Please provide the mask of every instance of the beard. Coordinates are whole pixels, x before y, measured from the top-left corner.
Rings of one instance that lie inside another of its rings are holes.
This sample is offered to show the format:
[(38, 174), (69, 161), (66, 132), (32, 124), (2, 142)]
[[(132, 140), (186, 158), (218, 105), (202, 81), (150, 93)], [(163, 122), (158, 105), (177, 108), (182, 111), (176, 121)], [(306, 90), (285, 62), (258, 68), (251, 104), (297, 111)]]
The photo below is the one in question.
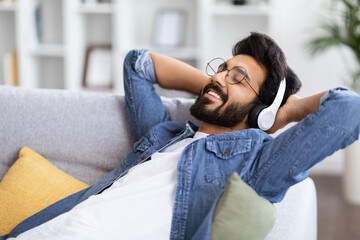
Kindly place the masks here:
[[(233, 128), (244, 120), (252, 108), (258, 105), (258, 101), (253, 101), (246, 105), (239, 103), (231, 103), (226, 106), (225, 105), (228, 100), (227, 95), (223, 92), (221, 88), (211, 83), (204, 88), (199, 96), (191, 107), (190, 112), (195, 118), (201, 121), (211, 124), (229, 128)], [(212, 101), (203, 95), (205, 94), (209, 88), (214, 89), (220, 96), (223, 101), (221, 105), (214, 109), (206, 109), (206, 106), (212, 103)]]

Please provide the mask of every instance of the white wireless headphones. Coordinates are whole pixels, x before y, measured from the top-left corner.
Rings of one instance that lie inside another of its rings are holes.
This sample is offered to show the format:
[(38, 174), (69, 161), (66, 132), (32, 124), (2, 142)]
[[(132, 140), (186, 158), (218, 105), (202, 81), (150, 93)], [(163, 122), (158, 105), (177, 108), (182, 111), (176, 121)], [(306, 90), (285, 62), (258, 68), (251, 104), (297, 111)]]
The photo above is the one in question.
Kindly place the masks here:
[(259, 128), (264, 131), (266, 131), (270, 129), (273, 125), (274, 124), (277, 112), (280, 106), (285, 94), (286, 84), (286, 80), (284, 77), (281, 82), (277, 93), (275, 98), (273, 102), (270, 106), (264, 105), (266, 104), (261, 104), (252, 109), (249, 114), (249, 123), (250, 127), (255, 128)]

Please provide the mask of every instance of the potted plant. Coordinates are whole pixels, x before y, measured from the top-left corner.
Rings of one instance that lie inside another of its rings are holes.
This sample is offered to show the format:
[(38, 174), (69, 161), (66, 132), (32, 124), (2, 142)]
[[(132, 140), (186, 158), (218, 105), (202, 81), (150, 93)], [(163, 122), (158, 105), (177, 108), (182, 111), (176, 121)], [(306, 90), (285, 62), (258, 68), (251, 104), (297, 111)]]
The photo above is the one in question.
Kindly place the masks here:
[[(340, 11), (341, 21), (332, 21), (321, 26), (322, 30), (324, 30), (324, 35), (315, 38), (309, 42), (309, 46), (310, 50), (313, 55), (323, 52), (328, 49), (334, 47), (345, 47), (349, 49), (356, 63), (355, 65), (355, 69), (349, 71), (351, 82), (349, 87), (355, 91), (360, 92), (360, 0), (336, 0), (336, 3), (342, 5), (337, 9), (341, 9)], [(343, 184), (345, 200), (350, 203), (360, 205), (360, 141), (357, 141), (345, 150), (345, 165), (343, 177)]]

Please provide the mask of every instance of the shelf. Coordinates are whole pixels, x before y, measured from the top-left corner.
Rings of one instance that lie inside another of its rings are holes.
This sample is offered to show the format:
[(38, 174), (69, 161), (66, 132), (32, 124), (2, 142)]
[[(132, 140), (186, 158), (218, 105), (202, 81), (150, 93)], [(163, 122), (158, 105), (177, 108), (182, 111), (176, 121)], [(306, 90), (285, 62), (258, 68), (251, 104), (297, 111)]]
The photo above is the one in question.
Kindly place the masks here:
[[(124, 93), (122, 81), (123, 67), (113, 67), (113, 89), (94, 89), (82, 88), (83, 67), (88, 46), (106, 43), (112, 46), (113, 65), (122, 63), (129, 50), (146, 48), (150, 51), (178, 59), (194, 66), (203, 66), (211, 55), (225, 56), (231, 52), (229, 47), (234, 40), (250, 30), (258, 30), (263, 31), (267, 29), (272, 15), (271, 1), (267, 4), (238, 6), (232, 5), (229, 0), (194, 0), (178, 1), (156, 0), (114, 0), (110, 3), (106, 2), (75, 0), (18, 0), (14, 3), (9, 0), (0, 0), (0, 14), (4, 14), (4, 21), (0, 22), (0, 35), (15, 35), (14, 41), (5, 39), (0, 42), (6, 45), (6, 49), (18, 48), (19, 54), (19, 75), (20, 81), (24, 86), (37, 87), (59, 87), (74, 90), (97, 91), (112, 91), (122, 94)], [(177, 9), (186, 12), (186, 24), (182, 41), (183, 45), (178, 47), (161, 47), (154, 45), (154, 22), (157, 12), (162, 9)], [(43, 41), (38, 41), (34, 7), (41, 5), (40, 12)], [(46, 81), (52, 72), (56, 73), (50, 85)], [(9, 15), (15, 14), (15, 19), (11, 15), (11, 27), (6, 21), (10, 20)], [(240, 20), (241, 17), (247, 18), (247, 22)], [(4, 74), (0, 70), (0, 81)], [(239, 28), (234, 31), (233, 25)]]
[(78, 8), (78, 12), (80, 13), (87, 14), (112, 14), (113, 12), (113, 5), (110, 3), (97, 3), (99, 4), (93, 3), (95, 4), (83, 4)]
[(0, 2), (0, 12), (3, 11), (16, 11), (17, 7), (17, 3), (15, 2)]
[(246, 5), (238, 6), (227, 4), (216, 4), (210, 8), (211, 13), (216, 16), (267, 16), (269, 15), (271, 11), (270, 7), (266, 4), (252, 5)]
[(39, 45), (35, 47), (32, 51), (32, 53), (34, 56), (45, 57), (64, 57), (65, 54), (64, 47), (63, 45), (57, 45), (45, 44), (47, 45), (42, 44), (44, 45)]

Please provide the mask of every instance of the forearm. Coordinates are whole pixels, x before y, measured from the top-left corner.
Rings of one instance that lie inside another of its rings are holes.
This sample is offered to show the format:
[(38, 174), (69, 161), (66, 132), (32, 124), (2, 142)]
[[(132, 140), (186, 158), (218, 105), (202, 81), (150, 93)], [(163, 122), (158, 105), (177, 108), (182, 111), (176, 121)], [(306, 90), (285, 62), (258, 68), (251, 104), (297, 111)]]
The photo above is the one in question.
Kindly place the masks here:
[(292, 122), (298, 122), (305, 118), (308, 115), (314, 112), (319, 108), (321, 98), (329, 91), (325, 91), (318, 94), (308, 97), (304, 98), (300, 98), (300, 97), (296, 95), (290, 95), (286, 102), (279, 110), (276, 116), (275, 122), (271, 129), (266, 132), (270, 134), (274, 133), (278, 130), (284, 127), (288, 124)]
[(190, 92), (195, 94), (199, 94), (199, 93), (209, 78), (206, 74), (195, 68), (185, 63), (180, 61), (173, 58), (158, 54), (150, 53), (155, 69), (157, 79), (160, 86), (164, 88), (171, 89), (182, 90)]
[[(344, 90), (339, 87), (330, 91), (327, 97), (323, 98), (320, 107), (320, 98), (327, 92), (323, 92), (307, 98), (301, 99), (293, 99), (292, 105), (301, 105), (301, 107), (306, 109), (300, 116), (300, 118), (306, 115), (301, 121), (285, 131), (264, 145), (262, 150), (255, 161), (255, 166), (251, 174), (254, 178), (251, 185), (259, 194), (273, 202), (279, 202), (285, 194), (289, 187), (302, 180), (308, 176), (308, 170), (313, 166), (338, 150), (346, 147), (358, 139), (360, 132), (360, 96), (349, 91)], [(284, 184), (270, 184), (275, 182)]]
[(308, 97), (302, 98), (298, 98), (292, 105), (289, 109), (288, 114), (288, 122), (298, 122), (300, 121), (308, 115), (314, 112), (319, 108), (320, 104), (320, 99), (329, 91), (325, 91)]

